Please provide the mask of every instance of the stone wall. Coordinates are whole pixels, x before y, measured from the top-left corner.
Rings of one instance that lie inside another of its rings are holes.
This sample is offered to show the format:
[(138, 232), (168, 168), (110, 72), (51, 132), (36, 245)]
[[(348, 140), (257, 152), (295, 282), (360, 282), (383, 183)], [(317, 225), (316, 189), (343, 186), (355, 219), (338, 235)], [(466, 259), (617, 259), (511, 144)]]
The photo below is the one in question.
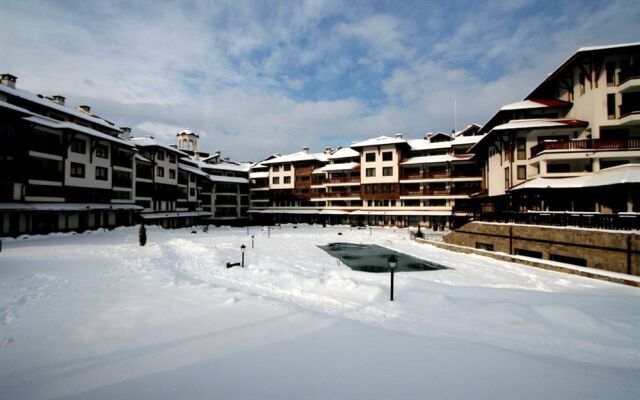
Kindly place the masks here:
[(445, 243), (506, 253), (557, 261), (620, 273), (640, 276), (640, 235), (636, 232), (623, 232), (599, 230), (593, 230), (565, 227), (554, 227), (476, 222), (471, 222), (444, 237)]

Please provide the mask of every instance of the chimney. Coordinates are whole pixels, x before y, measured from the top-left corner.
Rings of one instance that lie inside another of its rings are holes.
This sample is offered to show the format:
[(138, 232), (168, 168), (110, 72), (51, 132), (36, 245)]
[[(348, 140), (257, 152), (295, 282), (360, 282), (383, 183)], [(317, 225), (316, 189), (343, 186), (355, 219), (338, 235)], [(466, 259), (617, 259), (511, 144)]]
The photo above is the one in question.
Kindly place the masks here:
[(10, 74), (5, 73), (5, 74), (0, 75), (0, 82), (1, 84), (11, 88), (15, 90), (16, 86), (17, 77)]
[(58, 95), (53, 95), (50, 100), (57, 104), (64, 106), (66, 98), (64, 96)]
[(324, 154), (331, 154), (332, 150), (332, 148), (330, 147), (325, 147), (324, 152)]
[(81, 105), (77, 107), (78, 110), (87, 114), (91, 115), (91, 107), (87, 105)]
[(309, 152), (309, 147), (303, 147), (302, 152), (306, 154), (310, 153)]
[(131, 138), (131, 128), (129, 127), (120, 127), (121, 132), (122, 131), (119, 135), (120, 138), (127, 140)]
[(227, 162), (231, 161), (230, 160), (230, 158), (229, 157), (225, 157), (223, 160)]
[(404, 138), (403, 137), (403, 134), (401, 133), (396, 133), (395, 136), (395, 138), (400, 139)]

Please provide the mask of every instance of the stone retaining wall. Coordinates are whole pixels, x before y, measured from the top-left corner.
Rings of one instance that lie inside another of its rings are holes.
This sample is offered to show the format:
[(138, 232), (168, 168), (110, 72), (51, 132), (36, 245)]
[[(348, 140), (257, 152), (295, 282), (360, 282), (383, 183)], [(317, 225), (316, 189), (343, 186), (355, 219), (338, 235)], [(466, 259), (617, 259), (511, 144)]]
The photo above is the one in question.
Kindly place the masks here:
[(597, 230), (590, 230), (575, 228), (475, 222), (471, 222), (444, 237), (444, 243), (505, 253), (509, 255), (522, 255), (574, 264), (592, 268), (633, 275), (640, 276), (640, 237), (637, 233)]

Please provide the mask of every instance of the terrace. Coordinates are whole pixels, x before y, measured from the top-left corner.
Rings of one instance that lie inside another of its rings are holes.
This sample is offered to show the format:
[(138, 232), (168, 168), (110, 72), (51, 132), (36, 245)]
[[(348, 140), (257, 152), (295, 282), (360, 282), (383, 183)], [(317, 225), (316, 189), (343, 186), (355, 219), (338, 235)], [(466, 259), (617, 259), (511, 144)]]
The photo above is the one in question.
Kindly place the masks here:
[(568, 152), (599, 151), (618, 151), (636, 149), (640, 149), (640, 137), (618, 140), (596, 139), (577, 140), (555, 141), (544, 141), (531, 148), (531, 159), (546, 151), (564, 151)]

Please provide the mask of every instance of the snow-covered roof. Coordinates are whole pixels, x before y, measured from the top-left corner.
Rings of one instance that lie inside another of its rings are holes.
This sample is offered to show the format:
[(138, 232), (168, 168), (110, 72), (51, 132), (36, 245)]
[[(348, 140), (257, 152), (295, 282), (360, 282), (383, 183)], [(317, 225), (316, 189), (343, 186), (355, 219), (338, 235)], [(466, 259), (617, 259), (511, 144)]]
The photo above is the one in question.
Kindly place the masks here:
[(401, 138), (395, 137), (380, 136), (380, 137), (370, 139), (355, 143), (351, 145), (351, 148), (361, 147), (376, 146), (394, 144), (407, 143), (407, 141)]
[(476, 135), (472, 136), (459, 136), (455, 137), (453, 141), (451, 143), (452, 146), (456, 146), (463, 145), (474, 144), (480, 141), (484, 136), (485, 135)]
[(98, 210), (143, 210), (143, 207), (135, 204), (120, 204), (98, 203), (10, 203), (0, 203), (0, 210), (6, 211), (11, 210), (16, 211), (20, 210), (31, 211), (75, 211)]
[(640, 42), (632, 42), (628, 43), (616, 44), (611, 45), (591, 46), (587, 46), (579, 48), (577, 52), (593, 51), (602, 50), (614, 49), (619, 48), (635, 46), (640, 46)]
[(147, 137), (134, 137), (129, 140), (133, 143), (138, 146), (145, 147), (159, 147), (173, 152), (182, 156), (188, 156), (188, 154), (178, 149), (161, 143), (155, 140), (154, 138), (146, 136)]
[(452, 142), (453, 141), (432, 142), (426, 139), (416, 139), (414, 140), (409, 140), (408, 143), (412, 151), (431, 150), (451, 148)]
[(578, 120), (554, 119), (524, 119), (522, 120), (512, 120), (504, 124), (499, 125), (493, 128), (492, 131), (505, 130), (531, 129), (544, 128), (552, 128), (583, 127), (588, 125), (587, 122)]
[(525, 100), (513, 103), (504, 106), (499, 110), (503, 111), (533, 109), (547, 108), (554, 107), (570, 107), (572, 103), (554, 99), (537, 99), (535, 100)]
[(510, 191), (528, 189), (545, 189), (549, 188), (562, 189), (609, 186), (609, 185), (633, 183), (640, 183), (640, 164), (626, 164), (605, 169), (586, 175), (567, 178), (536, 178), (528, 181), (511, 189)]
[(91, 128), (80, 125), (70, 122), (66, 122), (55, 120), (50, 118), (37, 115), (32, 115), (34, 116), (22, 118), (25, 120), (31, 122), (54, 129), (68, 129), (101, 139), (102, 140), (114, 142), (127, 147), (134, 147), (134, 145), (126, 140), (97, 131)]
[(401, 161), (401, 165), (412, 165), (421, 164), (440, 163), (461, 161), (465, 161), (469, 160), (472, 156), (471, 154), (468, 155), (459, 155), (455, 156), (451, 155), (445, 155), (423, 156), (410, 158), (402, 162)]
[(182, 170), (184, 170), (191, 173), (206, 177), (210, 176), (201, 170), (195, 167), (187, 165), (182, 163), (178, 163), (178, 168)]
[(189, 161), (197, 165), (200, 169), (216, 170), (225, 171), (243, 172), (245, 173), (250, 171), (251, 165), (247, 163), (237, 163), (233, 162), (223, 161), (217, 164), (210, 164), (199, 160), (189, 159)]
[(268, 171), (264, 171), (262, 172), (253, 172), (249, 174), (249, 177), (252, 179), (268, 178), (269, 177), (269, 173)]
[(330, 160), (336, 159), (347, 158), (359, 157), (360, 153), (352, 148), (346, 147), (345, 148), (341, 148), (336, 151), (332, 154), (327, 157)]
[(176, 136), (179, 136), (183, 134), (190, 135), (192, 135), (196, 137), (197, 138), (199, 138), (199, 135), (190, 130), (186, 129), (177, 133)]
[(247, 178), (238, 177), (234, 177), (215, 175), (209, 175), (209, 179), (214, 182), (236, 183), (249, 183), (249, 179)]
[(304, 161), (317, 161), (326, 162), (328, 159), (326, 154), (322, 153), (308, 153), (304, 151), (299, 152), (295, 153), (277, 157), (262, 162), (263, 165), (279, 164), (284, 163), (290, 163)]
[(319, 169), (322, 172), (338, 171), (351, 170), (355, 169), (360, 167), (360, 164), (355, 162), (351, 162), (349, 163), (343, 163), (329, 164)]
[(120, 131), (114, 125), (107, 122), (103, 119), (97, 116), (88, 115), (80, 111), (74, 109), (54, 102), (46, 98), (41, 98), (34, 94), (24, 90), (12, 88), (4, 85), (0, 85), (0, 91), (19, 98), (48, 107), (55, 110), (93, 123), (98, 124), (113, 130)]
[(3, 101), (0, 101), (0, 107), (8, 109), (19, 112), (25, 114), (31, 115), (35, 115), (35, 114), (26, 109), (14, 105)]
[(138, 153), (136, 153), (134, 157), (139, 160), (149, 163), (152, 163), (152, 161), (143, 156)]

